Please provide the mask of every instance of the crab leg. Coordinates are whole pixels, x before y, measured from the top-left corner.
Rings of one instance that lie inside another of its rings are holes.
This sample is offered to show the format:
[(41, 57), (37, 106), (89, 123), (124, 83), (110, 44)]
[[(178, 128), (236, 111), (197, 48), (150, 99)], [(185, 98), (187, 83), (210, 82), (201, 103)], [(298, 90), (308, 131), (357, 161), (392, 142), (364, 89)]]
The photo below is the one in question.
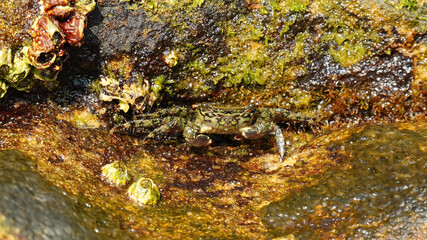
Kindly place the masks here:
[(285, 150), (285, 143), (283, 135), (281, 130), (280, 127), (275, 124), (274, 123), (273, 129), (274, 127), (274, 133), (276, 141), (276, 144), (278, 148), (280, 159), (279, 158), (279, 163), (281, 163), (283, 159)]
[(135, 135), (146, 134), (148, 131), (145, 130), (145, 128), (152, 127), (156, 126), (162, 123), (162, 119), (141, 119), (137, 120), (131, 121), (118, 125), (114, 126), (110, 131), (110, 133), (122, 133)]
[(153, 138), (157, 136), (159, 136), (163, 133), (165, 133), (175, 128), (179, 128), (182, 132), (182, 128), (183, 130), (185, 126), (187, 121), (180, 117), (170, 116), (168, 117), (167, 117), (161, 122), (166, 122), (166, 124), (162, 125), (159, 127), (158, 127), (148, 134), (145, 138)]
[[(147, 134), (149, 132), (145, 129), (156, 127), (155, 129), (150, 132), (145, 138), (145, 139), (149, 138), (153, 138), (169, 131), (175, 128), (184, 129), (186, 122), (183, 118), (174, 116), (170, 116), (163, 119), (158, 118), (152, 119), (141, 119), (132, 121), (116, 126), (111, 129), (110, 133), (123, 133), (135, 135)], [(163, 125), (161, 124), (166, 123)]]
[(280, 159), (279, 162), (282, 162), (284, 156), (285, 148), (285, 144), (283, 135), (281, 130), (279, 126), (272, 122), (268, 123), (261, 121), (257, 121), (252, 127), (248, 127), (242, 128), (241, 133), (242, 136), (247, 139), (256, 139), (270, 133), (274, 135), (276, 140), (277, 147), (279, 152)]
[(263, 111), (253, 126), (247, 127), (241, 129), (241, 134), (244, 138), (249, 139), (256, 139), (261, 137), (267, 134), (272, 134), (275, 136), (277, 147), (279, 152), (280, 160), (278, 161), (282, 162), (284, 156), (285, 148), (285, 143), (283, 135), (281, 130), (279, 126), (272, 121), (278, 117), (284, 117), (301, 118), (298, 116), (292, 116), (290, 112), (286, 110), (280, 109), (268, 109)]
[(182, 116), (187, 114), (188, 113), (188, 109), (185, 107), (172, 107), (174, 108), (161, 109), (155, 112), (141, 114), (136, 117), (146, 119), (161, 118), (169, 115), (172, 116)]
[(301, 114), (300, 113), (292, 112), (288, 110), (280, 108), (273, 108), (265, 110), (264, 110), (261, 114), (259, 118), (265, 119), (269, 119), (271, 121), (276, 121), (289, 119), (287, 120), (293, 120), (301, 122), (306, 122), (310, 124), (314, 124), (314, 122), (313, 118), (308, 117)]

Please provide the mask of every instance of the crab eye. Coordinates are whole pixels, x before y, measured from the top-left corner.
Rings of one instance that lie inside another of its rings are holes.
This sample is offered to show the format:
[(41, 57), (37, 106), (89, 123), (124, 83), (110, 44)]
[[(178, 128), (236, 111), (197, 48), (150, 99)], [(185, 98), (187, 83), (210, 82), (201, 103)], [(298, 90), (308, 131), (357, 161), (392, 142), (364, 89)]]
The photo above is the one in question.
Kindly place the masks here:
[(251, 103), (244, 108), (249, 111), (250, 111), (254, 109), (255, 109), (255, 104)]

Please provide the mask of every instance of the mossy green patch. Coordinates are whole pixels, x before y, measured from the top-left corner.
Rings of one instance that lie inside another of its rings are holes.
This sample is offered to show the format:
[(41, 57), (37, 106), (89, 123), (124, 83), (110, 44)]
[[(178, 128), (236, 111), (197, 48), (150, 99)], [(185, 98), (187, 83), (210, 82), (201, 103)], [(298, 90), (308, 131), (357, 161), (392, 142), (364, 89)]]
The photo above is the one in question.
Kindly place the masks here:
[(302, 12), (306, 11), (308, 6), (309, 6), (310, 2), (309, 0), (285, 0), (283, 1), (273, 0), (269, 2), (269, 6), (273, 12), (277, 11), (278, 12), (284, 13), (288, 13), (292, 11), (295, 12)]
[(290, 11), (301, 12), (306, 11), (306, 9), (310, 2), (309, 0), (286, 0), (288, 1), (283, 1), (287, 3), (286, 5), (288, 6)]
[(173, 13), (177, 10), (186, 10), (190, 11), (197, 7), (200, 7), (204, 2), (204, 0), (147, 0), (119, 0), (122, 2), (128, 2), (131, 9), (136, 10), (143, 9), (148, 12), (152, 14), (169, 14)]
[(409, 10), (412, 10), (416, 8), (417, 6), (417, 2), (419, 1), (413, 0), (401, 0), (397, 5), (396, 7), (399, 9), (401, 9), (405, 8)]
[[(142, 10), (149, 15), (151, 20), (165, 24), (165, 31), (177, 35), (157, 55), (162, 57), (169, 68), (158, 69), (145, 75), (150, 85), (150, 91), (156, 91), (155, 101), (166, 99), (173, 105), (175, 100), (185, 98), (190, 101), (209, 101), (243, 105), (255, 101), (262, 106), (297, 108), (303, 111), (323, 110), (333, 115), (348, 112), (375, 111), (371, 100), (362, 99), (370, 94), (361, 95), (358, 86), (368, 86), (378, 77), (374, 76), (353, 79), (352, 74), (360, 65), (368, 64), (374, 56), (376, 64), (388, 62), (387, 58), (401, 51), (403, 39), (413, 41), (416, 31), (410, 27), (418, 20), (413, 18), (414, 13), (406, 10), (414, 7), (412, 1), (401, 2), (405, 9), (401, 10), (394, 7), (388, 2), (383, 3), (373, 2), (317, 0), (254, 1), (234, 2), (217, 0), (200, 2), (192, 1), (139, 1), (140, 6), (147, 6)], [(389, 70), (388, 74), (398, 85), (402, 78)], [(350, 108), (345, 102), (353, 104), (354, 110), (344, 110)], [(338, 99), (348, 99), (337, 104)], [(422, 25), (419, 19), (417, 27)], [(133, 4), (137, 1), (127, 1)], [(162, 79), (159, 83), (158, 76)]]
[(339, 62), (341, 66), (345, 67), (349, 67), (355, 64), (356, 64), (365, 57), (366, 50), (362, 43), (358, 42), (354, 44), (352, 44), (348, 42), (344, 42), (344, 44), (340, 46), (338, 46), (336, 50), (334, 47), (330, 47), (329, 52), (334, 59), (338, 62)]

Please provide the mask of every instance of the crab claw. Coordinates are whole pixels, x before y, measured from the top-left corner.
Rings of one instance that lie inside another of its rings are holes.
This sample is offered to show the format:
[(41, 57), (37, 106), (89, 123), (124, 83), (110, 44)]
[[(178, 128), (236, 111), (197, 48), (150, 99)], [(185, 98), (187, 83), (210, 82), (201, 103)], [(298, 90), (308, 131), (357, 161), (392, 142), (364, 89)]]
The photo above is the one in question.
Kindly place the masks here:
[(208, 136), (203, 134), (200, 134), (195, 137), (196, 138), (188, 139), (187, 137), (186, 141), (190, 144), (195, 147), (204, 147), (209, 146), (212, 142), (212, 141)]
[(198, 134), (198, 128), (193, 126), (193, 124), (189, 123), (187, 127), (184, 128), (183, 134), (185, 138), (186, 141), (190, 144), (195, 147), (205, 147), (211, 144), (213, 142), (212, 141), (209, 136), (208, 136), (204, 134)]
[(257, 139), (261, 137), (270, 132), (274, 134), (276, 141), (277, 146), (279, 153), (280, 158), (279, 163), (281, 163), (284, 157), (285, 149), (285, 144), (283, 135), (281, 130), (280, 127), (273, 123), (268, 124), (258, 123), (257, 125), (250, 127), (248, 127), (242, 128), (241, 132), (241, 136), (242, 136), (247, 139)]
[(276, 139), (276, 143), (279, 153), (280, 156), (279, 163), (281, 163), (283, 159), (285, 150), (285, 144), (283, 135), (281, 130), (278, 126), (274, 124), (273, 129), (274, 127), (274, 134)]

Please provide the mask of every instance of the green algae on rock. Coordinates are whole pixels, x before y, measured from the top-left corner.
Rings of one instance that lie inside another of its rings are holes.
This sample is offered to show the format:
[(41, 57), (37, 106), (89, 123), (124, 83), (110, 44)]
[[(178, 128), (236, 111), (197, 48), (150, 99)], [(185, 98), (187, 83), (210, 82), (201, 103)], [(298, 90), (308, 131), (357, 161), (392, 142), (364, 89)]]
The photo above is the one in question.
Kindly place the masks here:
[[(396, 1), (341, 1), (328, 0), (306, 1), (256, 1), (234, 2), (213, 0), (204, 2), (200, 5), (192, 1), (122, 1), (116, 5), (101, 2), (100, 9), (103, 16), (115, 16), (123, 21), (106, 18), (102, 19), (105, 23), (91, 28), (101, 41), (102, 60), (105, 78), (113, 77), (119, 87), (101, 86), (101, 98), (108, 100), (118, 99), (120, 110), (134, 110), (137, 114), (156, 105), (172, 105), (183, 102), (191, 103), (205, 101), (235, 104), (239, 103), (246, 104), (252, 102), (262, 106), (287, 108), (312, 113), (318, 111), (327, 119), (338, 122), (349, 116), (353, 120), (385, 117), (391, 119), (413, 116), (409, 108), (416, 112), (426, 107), (422, 94), (426, 85), (424, 75), (426, 50), (425, 45), (426, 19), (415, 16), (415, 12), (422, 13), (427, 5), (418, 1), (416, 6), (405, 4), (411, 7), (395, 7)], [(120, 74), (120, 68), (130, 69), (130, 74)], [(136, 92), (132, 84), (136, 84), (145, 91)], [(111, 68), (110, 62), (115, 62), (122, 67)], [(126, 28), (121, 27), (125, 20)]]
[(134, 200), (137, 203), (143, 205), (156, 205), (158, 201), (160, 198), (160, 192), (157, 186), (153, 181), (152, 179), (142, 177), (132, 184), (131, 185), (127, 191), (127, 195), (128, 195), (130, 199)]

